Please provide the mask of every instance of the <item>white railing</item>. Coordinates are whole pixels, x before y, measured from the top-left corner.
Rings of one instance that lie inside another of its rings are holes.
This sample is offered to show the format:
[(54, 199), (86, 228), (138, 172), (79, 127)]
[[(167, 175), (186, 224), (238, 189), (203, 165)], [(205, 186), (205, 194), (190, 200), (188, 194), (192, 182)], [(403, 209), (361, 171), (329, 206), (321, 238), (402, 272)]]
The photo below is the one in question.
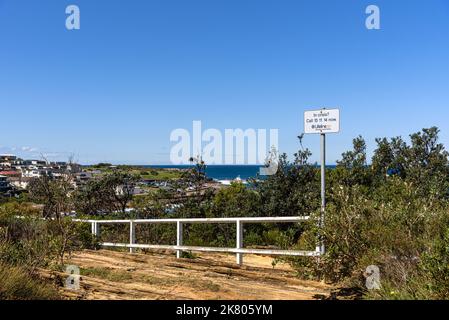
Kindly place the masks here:
[[(75, 219), (72, 221), (90, 223), (92, 232), (96, 237), (100, 236), (100, 224), (129, 224), (129, 243), (112, 243), (108, 242), (100, 243), (101, 246), (108, 247), (122, 247), (129, 248), (131, 253), (138, 249), (158, 249), (175, 250), (177, 258), (180, 258), (183, 251), (215, 252), (236, 253), (236, 264), (243, 265), (243, 254), (285, 255), (286, 256), (307, 256), (312, 257), (320, 255), (320, 248), (319, 244), (314, 251), (286, 250), (260, 249), (255, 249), (243, 248), (243, 223), (274, 223), (303, 222), (309, 220), (310, 216), (301, 216), (299, 217), (250, 217), (228, 218), (198, 218), (176, 219), (146, 219), (124, 220), (91, 220)], [(196, 224), (198, 223), (236, 223), (236, 248), (230, 248), (187, 246), (183, 245), (183, 224)], [(167, 224), (176, 223), (177, 229), (177, 245), (164, 245), (136, 244), (135, 226), (138, 224), (159, 224), (162, 223)]]

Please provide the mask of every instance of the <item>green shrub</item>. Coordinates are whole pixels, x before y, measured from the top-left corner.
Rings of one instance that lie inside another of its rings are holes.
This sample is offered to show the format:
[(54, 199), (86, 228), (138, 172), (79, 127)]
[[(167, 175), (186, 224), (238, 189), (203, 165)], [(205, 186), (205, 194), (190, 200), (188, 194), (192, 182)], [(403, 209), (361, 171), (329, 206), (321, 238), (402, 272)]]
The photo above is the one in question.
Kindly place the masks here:
[(446, 220), (444, 231), (436, 241), (431, 249), (423, 255), (422, 262), (420, 266), (422, 274), (426, 276), (428, 280), (427, 290), (437, 299), (449, 299), (449, 224)]
[[(384, 187), (369, 195), (356, 186), (348, 187), (342, 186), (333, 190), (332, 201), (327, 209), (323, 234), (327, 253), (317, 261), (305, 258), (293, 259), (292, 263), (303, 277), (323, 278), (332, 282), (340, 282), (364, 290), (367, 298), (398, 299), (449, 298), (449, 238), (448, 207), (445, 202), (435, 203), (430, 208), (427, 202), (415, 195), (416, 188), (398, 178), (391, 178)], [(380, 268), (382, 291), (366, 292), (364, 272), (369, 265), (376, 265)], [(316, 229), (312, 228), (305, 233), (312, 244)]]
[(10, 266), (0, 263), (0, 300), (55, 300), (61, 298), (58, 293), (55, 287), (41, 280), (37, 277), (29, 273), (26, 269), (15, 266)]

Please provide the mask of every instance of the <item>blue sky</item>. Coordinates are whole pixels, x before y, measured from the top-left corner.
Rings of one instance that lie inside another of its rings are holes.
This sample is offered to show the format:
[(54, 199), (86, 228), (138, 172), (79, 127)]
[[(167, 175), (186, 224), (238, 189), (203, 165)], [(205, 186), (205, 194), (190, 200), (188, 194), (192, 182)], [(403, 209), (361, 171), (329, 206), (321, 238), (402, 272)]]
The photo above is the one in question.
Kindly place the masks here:
[[(53, 159), (64, 160), (70, 152), (82, 163), (105, 161), (116, 163), (154, 164), (169, 163), (170, 132), (177, 128), (191, 129), (193, 120), (201, 120), (204, 128), (279, 128), (280, 151), (292, 154), (298, 147), (296, 136), (303, 130), (302, 119), (305, 110), (323, 107), (341, 107), (341, 134), (328, 136), (328, 160), (334, 163), (351, 145), (352, 138), (360, 134), (366, 138), (370, 152), (375, 146), (374, 137), (407, 135), (424, 127), (440, 126), (442, 142), (449, 147), (449, 3), (445, 0), (360, 0), (164, 0), (132, 1), (96, 0), (46, 1), (0, 0), (0, 153), (16, 153), (25, 157), (37, 157), (42, 153)], [(65, 28), (65, 7), (70, 4), (77, 4), (81, 11), (81, 30), (69, 31)], [(365, 8), (371, 4), (378, 5), (381, 11), (381, 30), (367, 30)], [(319, 136), (306, 136), (305, 143), (314, 153), (313, 160), (319, 160)]]

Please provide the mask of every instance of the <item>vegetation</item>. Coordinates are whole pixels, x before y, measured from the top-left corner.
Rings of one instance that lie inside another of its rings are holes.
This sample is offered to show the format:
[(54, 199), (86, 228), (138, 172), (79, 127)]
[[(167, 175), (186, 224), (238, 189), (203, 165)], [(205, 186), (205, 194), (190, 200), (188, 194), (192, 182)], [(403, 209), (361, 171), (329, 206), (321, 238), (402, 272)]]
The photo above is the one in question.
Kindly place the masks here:
[(74, 223), (66, 219), (43, 220), (41, 210), (34, 205), (15, 202), (0, 206), (0, 299), (50, 299), (59, 298), (54, 285), (46, 283), (39, 278), (39, 268), (47, 268), (57, 270), (63, 270), (65, 256), (76, 250), (95, 247), (95, 240), (91, 235), (88, 226)]
[(137, 166), (130, 166), (124, 165), (114, 166), (108, 163), (101, 163), (91, 166), (85, 167), (84, 170), (88, 172), (99, 171), (104, 174), (108, 174), (112, 173), (116, 171), (125, 171), (133, 175), (138, 175), (139, 179), (146, 180), (173, 180), (180, 179), (182, 176), (184, 171), (175, 169), (167, 168), (157, 168)]
[(97, 179), (88, 180), (87, 184), (76, 192), (73, 198), (74, 200), (73, 206), (80, 214), (94, 215), (102, 213), (111, 213), (118, 212), (125, 213), (129, 203), (132, 199), (135, 186), (139, 179), (137, 175), (124, 171), (114, 171), (114, 172), (106, 174)]
[(43, 218), (55, 218), (60, 219), (62, 214), (69, 211), (71, 207), (71, 202), (69, 198), (69, 192), (71, 188), (71, 185), (68, 177), (61, 179), (53, 179), (49, 176), (45, 175), (38, 179), (34, 179), (30, 182), (29, 189), (30, 198), (37, 203), (43, 204)]
[(85, 276), (97, 277), (108, 280), (108, 281), (119, 282), (124, 282), (132, 279), (132, 275), (128, 272), (119, 270), (114, 270), (109, 268), (99, 267), (97, 268), (84, 268), (80, 270), (80, 273), (84, 275)]
[[(301, 277), (325, 280), (353, 288), (365, 298), (378, 299), (449, 299), (449, 154), (438, 140), (439, 129), (430, 128), (411, 135), (409, 143), (400, 137), (376, 139), (377, 147), (370, 162), (366, 150), (366, 142), (359, 136), (353, 140), (353, 149), (343, 153), (335, 168), (327, 170), (327, 210), (323, 229), (318, 230), (315, 218), (307, 224), (245, 224), (245, 246), (269, 246), (313, 250), (320, 235), (326, 247), (326, 254), (318, 259), (304, 258), (281, 258), (293, 266)], [(118, 217), (129, 218), (275, 216), (311, 215), (318, 218), (320, 211), (320, 172), (316, 164), (310, 162), (311, 151), (303, 148), (300, 136), (300, 149), (290, 162), (285, 154), (279, 157), (278, 172), (264, 179), (254, 179), (248, 187), (236, 182), (225, 188), (213, 189), (207, 187), (206, 164), (199, 159), (192, 159), (193, 169), (180, 172), (169, 188), (157, 189), (143, 196), (133, 197), (133, 189), (142, 177), (162, 175), (160, 170), (121, 166), (112, 170), (108, 164), (98, 165), (103, 174), (76, 191), (63, 179), (42, 178), (30, 184), (30, 193), (20, 201), (9, 202), (0, 206), (0, 288), (16, 288), (11, 282), (28, 272), (33, 275), (25, 286), (36, 287), (25, 297), (21, 288), (0, 291), (0, 297), (25, 298), (53, 297), (51, 291), (41, 288), (35, 271), (42, 267), (59, 268), (64, 264), (64, 257), (72, 251), (95, 246), (98, 240), (128, 242), (128, 234), (126, 225), (102, 225), (101, 239), (93, 239), (87, 226), (70, 222), (63, 214), (73, 210), (90, 217), (103, 218)], [(184, 243), (190, 245), (235, 246), (235, 226), (231, 224), (194, 224), (185, 226)], [(138, 225), (136, 230), (138, 243), (166, 244), (175, 242), (174, 225)], [(367, 291), (365, 284), (367, 266), (376, 265), (380, 269), (381, 290)], [(127, 280), (115, 272), (91, 269), (84, 272), (119, 281)], [(3, 275), (10, 270), (17, 276), (8, 278)], [(131, 213), (125, 209), (131, 206), (135, 209)], [(34, 206), (24, 200), (33, 201)]]
[[(430, 128), (411, 135), (409, 144), (400, 137), (376, 139), (377, 147), (369, 165), (366, 150), (366, 144), (362, 136), (353, 140), (353, 150), (344, 153), (336, 168), (326, 170), (328, 203), (324, 228), (320, 232), (327, 249), (325, 255), (318, 260), (307, 258), (294, 258), (284, 259), (292, 264), (301, 276), (314, 279), (323, 279), (354, 288), (367, 298), (398, 299), (449, 299), (448, 265), (449, 237), (449, 167), (448, 154), (438, 139), (438, 128)], [(185, 181), (194, 186), (196, 196), (182, 199), (172, 196), (180, 206), (169, 216), (190, 217), (264, 216), (310, 215), (318, 217), (320, 210), (319, 170), (316, 165), (308, 162), (311, 155), (309, 150), (302, 148), (295, 154), (293, 162), (289, 162), (286, 155), (280, 155), (278, 172), (264, 180), (254, 180), (250, 188), (237, 183), (212, 194), (201, 192), (201, 176), (193, 172)], [(283, 248), (315, 249), (318, 231), (314, 219), (310, 224), (249, 225), (245, 226), (245, 245), (274, 245)], [(187, 227), (186, 243), (196, 245), (234, 246), (234, 225), (193, 225)], [(368, 291), (365, 286), (366, 268), (373, 264), (380, 268), (382, 290)], [(159, 217), (168, 215), (159, 210), (155, 215)], [(152, 203), (159, 202), (156, 195), (152, 195)], [(161, 240), (167, 231), (160, 229)]]
[(38, 300), (55, 300), (60, 299), (59, 293), (54, 286), (43, 281), (35, 276), (30, 276), (29, 272), (24, 268), (7, 266), (0, 264), (0, 300), (27, 300), (31, 299)]
[[(368, 298), (400, 299), (448, 299), (448, 247), (449, 213), (448, 209), (449, 171), (448, 154), (438, 140), (438, 129), (432, 128), (412, 135), (410, 146), (400, 138), (376, 140), (379, 147), (375, 150), (371, 166), (366, 165), (366, 150), (364, 140), (360, 137), (354, 140), (354, 149), (344, 154), (336, 169), (328, 172), (330, 181), (329, 190), (329, 202), (323, 234), (327, 250), (326, 254), (319, 264), (305, 259), (296, 259), (292, 262), (302, 274), (314, 277), (322, 277), (331, 281), (339, 281), (363, 291)], [(376, 265), (380, 268), (382, 290), (366, 292), (364, 273), (368, 265)], [(305, 232), (302, 238), (310, 241), (317, 231), (312, 228)]]

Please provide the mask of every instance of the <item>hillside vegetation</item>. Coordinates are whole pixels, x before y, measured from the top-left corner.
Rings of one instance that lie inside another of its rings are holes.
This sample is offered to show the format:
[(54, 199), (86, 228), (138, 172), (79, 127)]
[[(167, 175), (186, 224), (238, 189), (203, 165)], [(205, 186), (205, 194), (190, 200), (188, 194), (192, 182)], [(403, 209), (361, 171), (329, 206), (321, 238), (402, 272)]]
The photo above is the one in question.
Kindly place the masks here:
[[(413, 134), (406, 140), (400, 137), (378, 139), (372, 159), (367, 158), (366, 143), (362, 137), (354, 138), (352, 150), (343, 153), (335, 169), (327, 169), (327, 207), (324, 229), (318, 230), (315, 218), (310, 223), (292, 224), (245, 224), (245, 246), (265, 246), (313, 250), (319, 234), (326, 247), (326, 254), (319, 259), (307, 258), (277, 258), (272, 263), (287, 262), (296, 270), (299, 277), (312, 280), (322, 280), (350, 288), (362, 298), (371, 299), (449, 299), (449, 166), (448, 153), (438, 139), (438, 128), (429, 128)], [(132, 197), (130, 190), (134, 184), (135, 174), (124, 167), (108, 172), (101, 178), (90, 183), (83, 189), (68, 193), (62, 183), (45, 180), (37, 182), (30, 190), (29, 199), (42, 205), (40, 209), (21, 203), (6, 204), (0, 207), (0, 258), (3, 268), (24, 268), (32, 272), (38, 266), (61, 268), (68, 253), (95, 246), (96, 241), (129, 242), (127, 225), (104, 226), (100, 239), (91, 239), (88, 226), (72, 224), (60, 214), (74, 208), (90, 218), (103, 219), (114, 217), (137, 218), (192, 217), (285, 216), (311, 215), (317, 219), (320, 211), (320, 172), (316, 165), (310, 162), (311, 152), (302, 147), (302, 135), (299, 139), (300, 149), (290, 161), (284, 153), (279, 159), (279, 167), (276, 174), (262, 179), (255, 179), (247, 186), (237, 183), (219, 190), (203, 188), (206, 182), (205, 165), (201, 160), (193, 169), (183, 172), (170, 189), (161, 189), (139, 197)], [(186, 225), (184, 239), (185, 245), (235, 246), (235, 226), (231, 224), (203, 225)], [(138, 225), (137, 230), (137, 243), (167, 244), (175, 242), (175, 233), (172, 225)], [(380, 271), (381, 290), (367, 290), (365, 283), (367, 266), (376, 265)], [(128, 187), (119, 196), (114, 192), (119, 185)], [(53, 221), (36, 219), (41, 216), (54, 217)], [(135, 209), (131, 214), (123, 210), (130, 205)], [(30, 218), (19, 220), (15, 215), (25, 215)]]

